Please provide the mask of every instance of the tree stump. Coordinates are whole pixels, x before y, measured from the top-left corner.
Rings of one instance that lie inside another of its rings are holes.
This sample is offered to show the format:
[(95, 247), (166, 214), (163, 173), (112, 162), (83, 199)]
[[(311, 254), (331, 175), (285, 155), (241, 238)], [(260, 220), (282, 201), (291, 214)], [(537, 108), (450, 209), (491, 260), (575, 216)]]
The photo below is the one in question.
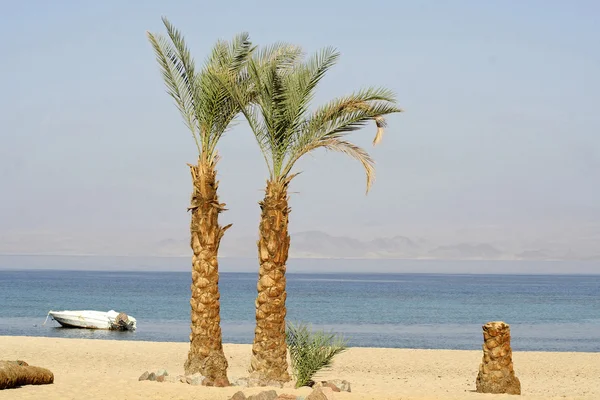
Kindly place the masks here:
[(39, 367), (30, 366), (25, 362), (18, 360), (16, 361), (0, 361), (0, 390), (26, 385), (34, 385), (49, 384), (53, 383), (54, 377), (53, 373), (47, 369)]
[(496, 322), (489, 322), (482, 327), (484, 340), (483, 349), (483, 358), (476, 381), (476, 392), (481, 393), (506, 394), (521, 395), (521, 387), (519, 379), (515, 376), (512, 359), (512, 350), (510, 344), (510, 326), (504, 322), (498, 321)]

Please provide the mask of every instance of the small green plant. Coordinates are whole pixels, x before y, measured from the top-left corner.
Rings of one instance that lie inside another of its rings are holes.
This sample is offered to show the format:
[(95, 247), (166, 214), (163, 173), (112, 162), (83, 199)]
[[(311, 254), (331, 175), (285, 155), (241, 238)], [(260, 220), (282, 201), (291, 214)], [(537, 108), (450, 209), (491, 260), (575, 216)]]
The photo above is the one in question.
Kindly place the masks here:
[(286, 340), (290, 354), (293, 373), (296, 380), (296, 388), (304, 386), (312, 386), (314, 383), (313, 378), (317, 372), (330, 367), (335, 356), (347, 349), (347, 341), (340, 335), (333, 333), (326, 333), (323, 331), (311, 331), (307, 324), (302, 323), (298, 324), (287, 323)]

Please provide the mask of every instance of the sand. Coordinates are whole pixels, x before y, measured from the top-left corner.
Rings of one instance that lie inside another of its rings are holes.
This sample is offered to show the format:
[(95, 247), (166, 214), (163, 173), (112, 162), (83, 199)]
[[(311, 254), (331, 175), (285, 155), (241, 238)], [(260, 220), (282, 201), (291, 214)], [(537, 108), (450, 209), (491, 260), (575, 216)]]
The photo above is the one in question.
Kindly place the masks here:
[[(172, 375), (182, 374), (188, 347), (188, 343), (171, 343), (0, 336), (0, 359), (14, 360), (21, 359), (33, 365), (49, 368), (55, 374), (55, 383), (51, 385), (25, 387), (0, 391), (0, 399), (88, 399), (160, 399), (164, 400), (185, 399), (227, 399), (240, 388), (215, 388), (194, 386), (178, 383), (139, 382), (138, 377), (146, 370), (166, 369)], [(516, 398), (508, 395), (475, 394), (475, 381), (482, 351), (424, 350), (367, 348), (352, 348), (337, 357), (334, 368), (321, 376), (325, 379), (346, 379), (352, 383), (352, 393), (335, 393), (335, 400), (364, 399), (494, 400)], [(600, 399), (600, 353), (515, 352), (513, 357), (516, 374), (521, 379), (523, 398), (540, 400), (555, 399)], [(229, 380), (245, 376), (251, 350), (251, 345), (226, 344), (224, 349), (230, 363)], [(307, 396), (311, 389), (276, 388), (278, 392)], [(244, 393), (250, 394), (265, 390), (260, 388), (245, 388)]]

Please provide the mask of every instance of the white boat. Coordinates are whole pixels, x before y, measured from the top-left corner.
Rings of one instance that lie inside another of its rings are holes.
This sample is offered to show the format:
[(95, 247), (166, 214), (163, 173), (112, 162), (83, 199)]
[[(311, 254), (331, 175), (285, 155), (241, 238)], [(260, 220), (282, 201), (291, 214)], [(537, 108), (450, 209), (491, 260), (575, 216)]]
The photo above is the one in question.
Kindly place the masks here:
[(50, 310), (46, 320), (50, 317), (65, 327), (79, 328), (96, 329), (123, 330), (130, 330), (132, 331), (136, 329), (136, 319), (123, 313), (119, 313), (113, 310), (107, 312), (86, 310), (74, 311), (64, 310), (66, 311), (54, 311)]

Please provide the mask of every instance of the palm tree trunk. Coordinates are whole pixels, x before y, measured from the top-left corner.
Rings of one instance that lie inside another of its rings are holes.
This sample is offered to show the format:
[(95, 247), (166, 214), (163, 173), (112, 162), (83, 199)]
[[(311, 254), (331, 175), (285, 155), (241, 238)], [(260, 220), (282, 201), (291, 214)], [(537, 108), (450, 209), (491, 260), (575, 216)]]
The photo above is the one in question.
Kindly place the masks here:
[(186, 374), (200, 373), (207, 378), (205, 384), (209, 385), (228, 386), (227, 370), (228, 364), (222, 348), (222, 334), (220, 324), (220, 297), (218, 285), (219, 280), (217, 255), (221, 239), (224, 233), (231, 225), (220, 227), (218, 221), (218, 214), (224, 210), (225, 205), (218, 202), (215, 162), (210, 162), (199, 160), (198, 165), (189, 165), (194, 188), (189, 209), (192, 213), (190, 229), (191, 235), (191, 247), (193, 251), (191, 297), (191, 322), (190, 349), (184, 366)]
[(285, 305), (286, 295), (286, 279), (285, 275), (290, 241), (288, 230), (288, 215), (290, 211), (287, 192), (289, 180), (284, 181), (268, 181), (264, 200), (259, 203), (262, 211), (259, 232), (258, 250), (260, 266), (259, 273), (259, 280), (257, 286), (258, 294), (256, 302), (256, 326), (250, 370), (253, 378), (258, 378), (260, 384), (265, 384), (269, 382), (286, 382), (290, 380), (288, 370), (285, 325), (286, 309)]
[(484, 340), (483, 351), (484, 355), (481, 363), (476, 381), (476, 392), (481, 393), (508, 394), (521, 395), (521, 389), (520, 380), (516, 377), (513, 366), (512, 357), (510, 326), (502, 321), (487, 322), (488, 323), (482, 327)]

